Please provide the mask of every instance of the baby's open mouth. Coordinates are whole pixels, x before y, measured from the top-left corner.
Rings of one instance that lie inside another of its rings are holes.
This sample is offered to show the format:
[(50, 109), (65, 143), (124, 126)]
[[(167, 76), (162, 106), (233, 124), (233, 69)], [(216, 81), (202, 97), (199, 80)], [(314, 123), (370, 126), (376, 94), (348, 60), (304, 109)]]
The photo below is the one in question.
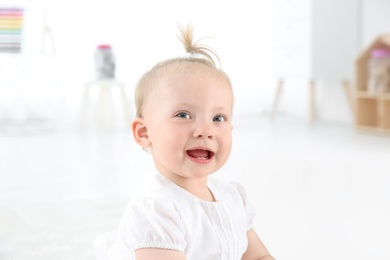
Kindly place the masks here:
[(214, 153), (208, 150), (200, 149), (195, 149), (191, 150), (187, 150), (187, 155), (193, 158), (194, 158), (201, 160), (205, 160), (209, 159), (213, 157)]

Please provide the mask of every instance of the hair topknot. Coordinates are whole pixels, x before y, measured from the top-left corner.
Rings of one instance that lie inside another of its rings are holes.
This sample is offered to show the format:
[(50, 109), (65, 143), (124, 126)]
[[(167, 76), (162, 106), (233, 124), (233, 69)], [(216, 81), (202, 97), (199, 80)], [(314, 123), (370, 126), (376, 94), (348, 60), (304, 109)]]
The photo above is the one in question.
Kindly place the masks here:
[(192, 58), (198, 58), (200, 57), (205, 58), (209, 61), (216, 67), (216, 64), (214, 58), (217, 59), (219, 65), (221, 64), (218, 56), (215, 51), (211, 48), (199, 42), (203, 40), (208, 37), (204, 37), (194, 42), (193, 37), (193, 29), (192, 25), (188, 24), (185, 28), (179, 25), (179, 31), (180, 35), (178, 35), (178, 37), (182, 43), (185, 49), (188, 54), (191, 54)]
[[(230, 80), (226, 73), (221, 69), (221, 64), (219, 58), (214, 50), (207, 46), (199, 43), (205, 38), (202, 38), (194, 42), (193, 39), (193, 29), (191, 25), (187, 25), (185, 29), (179, 25), (179, 31), (180, 35), (177, 35), (184, 47), (188, 55), (169, 59), (161, 61), (153, 66), (152, 68), (141, 77), (136, 87), (135, 95), (136, 117), (142, 117), (143, 115), (144, 104), (152, 90), (156, 87), (156, 82), (165, 75), (176, 75), (178, 71), (187, 69), (189, 64), (200, 64), (209, 68), (224, 78), (230, 87), (231, 85)], [(215, 60), (218, 61), (219, 68), (217, 66)], [(192, 69), (190, 73), (194, 73)]]

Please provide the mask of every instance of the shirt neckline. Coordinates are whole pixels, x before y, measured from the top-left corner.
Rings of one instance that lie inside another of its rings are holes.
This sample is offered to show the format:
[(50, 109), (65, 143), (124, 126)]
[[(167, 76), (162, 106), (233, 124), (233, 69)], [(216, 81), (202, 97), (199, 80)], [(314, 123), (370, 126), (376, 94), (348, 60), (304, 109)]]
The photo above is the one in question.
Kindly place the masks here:
[(194, 200), (196, 200), (202, 203), (213, 205), (218, 205), (222, 203), (218, 194), (216, 191), (215, 187), (209, 177), (208, 176), (207, 182), (207, 186), (210, 191), (213, 195), (215, 201), (207, 201), (200, 198), (183, 188), (178, 185), (165, 176), (159, 173), (155, 173), (157, 179), (158, 178), (166, 182), (172, 187), (182, 193), (186, 196)]

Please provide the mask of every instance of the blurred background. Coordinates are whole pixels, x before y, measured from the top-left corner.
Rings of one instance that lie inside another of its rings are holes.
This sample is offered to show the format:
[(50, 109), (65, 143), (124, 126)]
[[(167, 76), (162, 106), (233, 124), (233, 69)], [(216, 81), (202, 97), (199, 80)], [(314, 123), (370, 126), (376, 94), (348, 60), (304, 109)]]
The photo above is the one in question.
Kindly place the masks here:
[(177, 38), (177, 25), (191, 23), (195, 29), (195, 38), (209, 37), (203, 41), (218, 52), (223, 69), (231, 78), (235, 93), (234, 144), (230, 160), (217, 174), (224, 179), (243, 182), (258, 213), (254, 227), (276, 259), (390, 259), (390, 175), (390, 97), (386, 90), (370, 92), (368, 87), (370, 52), (374, 49), (389, 49), (390, 19), (390, 2), (386, 0), (334, 0), (186, 1), (170, 0), (122, 1), (118, 0), (80, 1), (46, 1), (0, 0), (0, 259), (96, 259), (93, 246), (95, 237), (115, 230), (125, 206), (133, 191), (154, 168), (150, 157), (133, 142), (129, 125), (134, 115), (133, 94), (138, 78), (160, 60), (183, 55), (184, 51)]

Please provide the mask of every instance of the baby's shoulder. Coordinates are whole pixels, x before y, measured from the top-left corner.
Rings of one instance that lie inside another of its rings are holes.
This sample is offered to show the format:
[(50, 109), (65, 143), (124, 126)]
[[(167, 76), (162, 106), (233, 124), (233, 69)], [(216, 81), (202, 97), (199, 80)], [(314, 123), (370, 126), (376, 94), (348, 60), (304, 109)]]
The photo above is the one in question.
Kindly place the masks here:
[(158, 216), (156, 215), (166, 216), (170, 214), (177, 214), (178, 210), (178, 207), (174, 197), (167, 188), (152, 179), (148, 179), (141, 185), (138, 188), (131, 196), (127, 205), (125, 209), (124, 216), (126, 218), (131, 215), (131, 219), (141, 219), (145, 216), (151, 217), (152, 216)]
[(160, 177), (161, 176), (152, 175), (152, 176), (148, 178), (132, 193), (131, 197), (130, 202), (142, 201), (155, 199), (162, 200), (168, 200), (172, 197), (174, 196), (172, 190), (171, 188), (170, 190), (169, 184), (165, 179)]

